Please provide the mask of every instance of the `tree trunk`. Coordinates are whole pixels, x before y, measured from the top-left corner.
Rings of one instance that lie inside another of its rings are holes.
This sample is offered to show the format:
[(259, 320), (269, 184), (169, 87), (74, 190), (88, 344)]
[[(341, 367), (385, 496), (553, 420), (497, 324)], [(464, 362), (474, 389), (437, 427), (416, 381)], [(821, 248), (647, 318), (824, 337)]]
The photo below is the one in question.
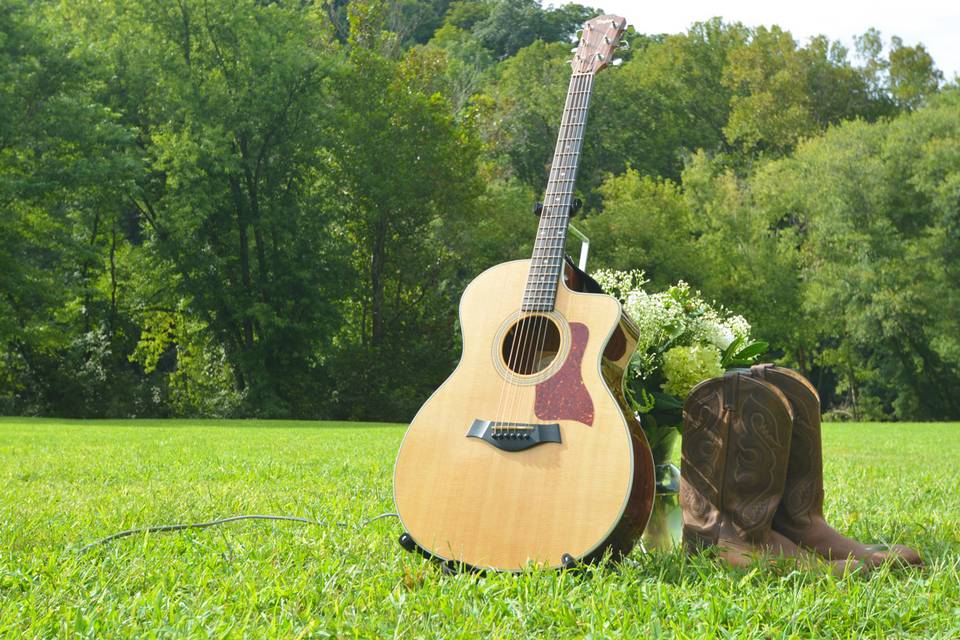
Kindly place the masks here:
[(801, 346), (797, 348), (797, 353), (798, 367), (799, 371), (804, 377), (808, 376), (807, 372), (806, 355), (805, 349)]
[(259, 220), (253, 225), (254, 233), (254, 237), (258, 266), (258, 283), (260, 291), (260, 299), (266, 303), (268, 296), (267, 262), (265, 252), (265, 244)]
[(109, 256), (111, 287), (111, 303), (110, 322), (111, 338), (115, 329), (117, 312), (117, 294), (116, 259), (117, 231), (117, 223), (115, 219), (113, 223), (111, 233), (111, 242)]
[(372, 329), (371, 344), (378, 347), (382, 342), (384, 330), (384, 301), (385, 279), (386, 245), (386, 238), (388, 230), (388, 216), (381, 212), (374, 227), (373, 242), (371, 257), (371, 278), (372, 300), (371, 308), (372, 322)]
[(236, 218), (239, 242), (239, 251), (241, 275), (241, 281), (244, 293), (243, 316), (242, 322), (244, 346), (248, 348), (254, 345), (254, 331), (253, 322), (247, 312), (247, 306), (253, 299), (253, 294), (250, 270), (249, 241), (242, 193), (237, 178), (230, 177), (230, 183), (235, 202)]
[(849, 383), (850, 395), (854, 421), (859, 421), (861, 417), (859, 408), (858, 393), (856, 381), (855, 370), (848, 358), (847, 374)]

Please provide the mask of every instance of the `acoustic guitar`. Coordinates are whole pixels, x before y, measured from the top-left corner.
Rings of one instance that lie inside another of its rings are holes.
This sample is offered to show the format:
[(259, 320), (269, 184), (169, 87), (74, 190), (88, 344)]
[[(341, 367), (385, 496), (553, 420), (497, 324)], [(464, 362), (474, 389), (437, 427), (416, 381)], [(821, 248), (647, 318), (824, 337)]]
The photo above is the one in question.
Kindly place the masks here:
[(576, 175), (591, 92), (596, 73), (607, 66), (627, 23), (622, 17), (605, 15), (586, 22), (578, 45), (531, 259), (504, 263), (482, 272), (464, 291), (459, 308), (463, 342), (462, 357), (454, 372), (419, 410), (406, 432), (395, 465), (394, 498), (408, 546), (437, 559), (482, 570), (518, 571), (528, 564), (558, 568), (629, 551), (649, 520), (655, 489), (653, 462), (649, 446), (622, 393), (623, 376), (639, 334), (614, 297), (580, 291), (565, 268), (564, 251)]

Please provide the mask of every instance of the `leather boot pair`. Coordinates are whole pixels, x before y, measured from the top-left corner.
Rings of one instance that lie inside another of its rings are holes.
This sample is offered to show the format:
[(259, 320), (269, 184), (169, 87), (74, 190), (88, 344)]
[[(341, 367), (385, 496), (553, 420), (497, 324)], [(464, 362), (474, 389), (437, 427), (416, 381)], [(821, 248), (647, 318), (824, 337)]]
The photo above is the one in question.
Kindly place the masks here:
[(736, 566), (746, 565), (761, 555), (809, 559), (804, 549), (814, 551), (824, 558), (836, 573), (881, 562), (892, 552), (900, 561), (920, 565), (920, 557), (911, 549), (900, 546), (884, 553), (844, 537), (827, 525), (822, 515), (823, 489), (819, 402), (813, 387), (797, 373), (779, 367), (761, 366), (748, 370), (733, 371), (700, 384), (691, 391), (684, 405), (680, 498), (683, 514), (684, 544), (691, 553), (713, 546), (721, 558)]
[(827, 559), (854, 558), (870, 566), (879, 564), (889, 558), (901, 564), (922, 566), (922, 560), (916, 551), (901, 544), (889, 548), (881, 546), (868, 546), (839, 533), (826, 522), (823, 513), (824, 491), (821, 434), (821, 408), (818, 394), (812, 384), (800, 374), (790, 369), (762, 363), (751, 368), (752, 377), (771, 383), (787, 397), (793, 414), (793, 428), (783, 497), (773, 519), (773, 529), (804, 548), (810, 549)]

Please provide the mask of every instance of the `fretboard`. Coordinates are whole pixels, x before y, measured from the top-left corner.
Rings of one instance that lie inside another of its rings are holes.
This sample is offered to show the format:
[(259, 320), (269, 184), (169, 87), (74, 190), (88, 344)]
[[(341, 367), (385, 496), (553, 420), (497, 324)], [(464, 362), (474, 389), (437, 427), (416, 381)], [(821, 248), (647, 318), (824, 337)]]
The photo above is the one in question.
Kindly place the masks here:
[(546, 191), (522, 305), (523, 311), (549, 311), (554, 308), (557, 290), (563, 272), (564, 252), (572, 200), (594, 74), (590, 73), (574, 73), (571, 78)]

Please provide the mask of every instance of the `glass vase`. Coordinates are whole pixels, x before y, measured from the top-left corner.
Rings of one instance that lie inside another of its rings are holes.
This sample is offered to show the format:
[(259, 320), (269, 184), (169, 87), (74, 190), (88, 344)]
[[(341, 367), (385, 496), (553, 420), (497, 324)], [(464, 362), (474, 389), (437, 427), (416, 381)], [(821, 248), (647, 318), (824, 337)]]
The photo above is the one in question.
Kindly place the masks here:
[(653, 433), (648, 435), (655, 464), (656, 492), (652, 513), (641, 540), (646, 551), (656, 551), (671, 552), (680, 545), (682, 534), (682, 514), (679, 502), (680, 470), (670, 462), (674, 447), (680, 434), (676, 427), (660, 427)]

